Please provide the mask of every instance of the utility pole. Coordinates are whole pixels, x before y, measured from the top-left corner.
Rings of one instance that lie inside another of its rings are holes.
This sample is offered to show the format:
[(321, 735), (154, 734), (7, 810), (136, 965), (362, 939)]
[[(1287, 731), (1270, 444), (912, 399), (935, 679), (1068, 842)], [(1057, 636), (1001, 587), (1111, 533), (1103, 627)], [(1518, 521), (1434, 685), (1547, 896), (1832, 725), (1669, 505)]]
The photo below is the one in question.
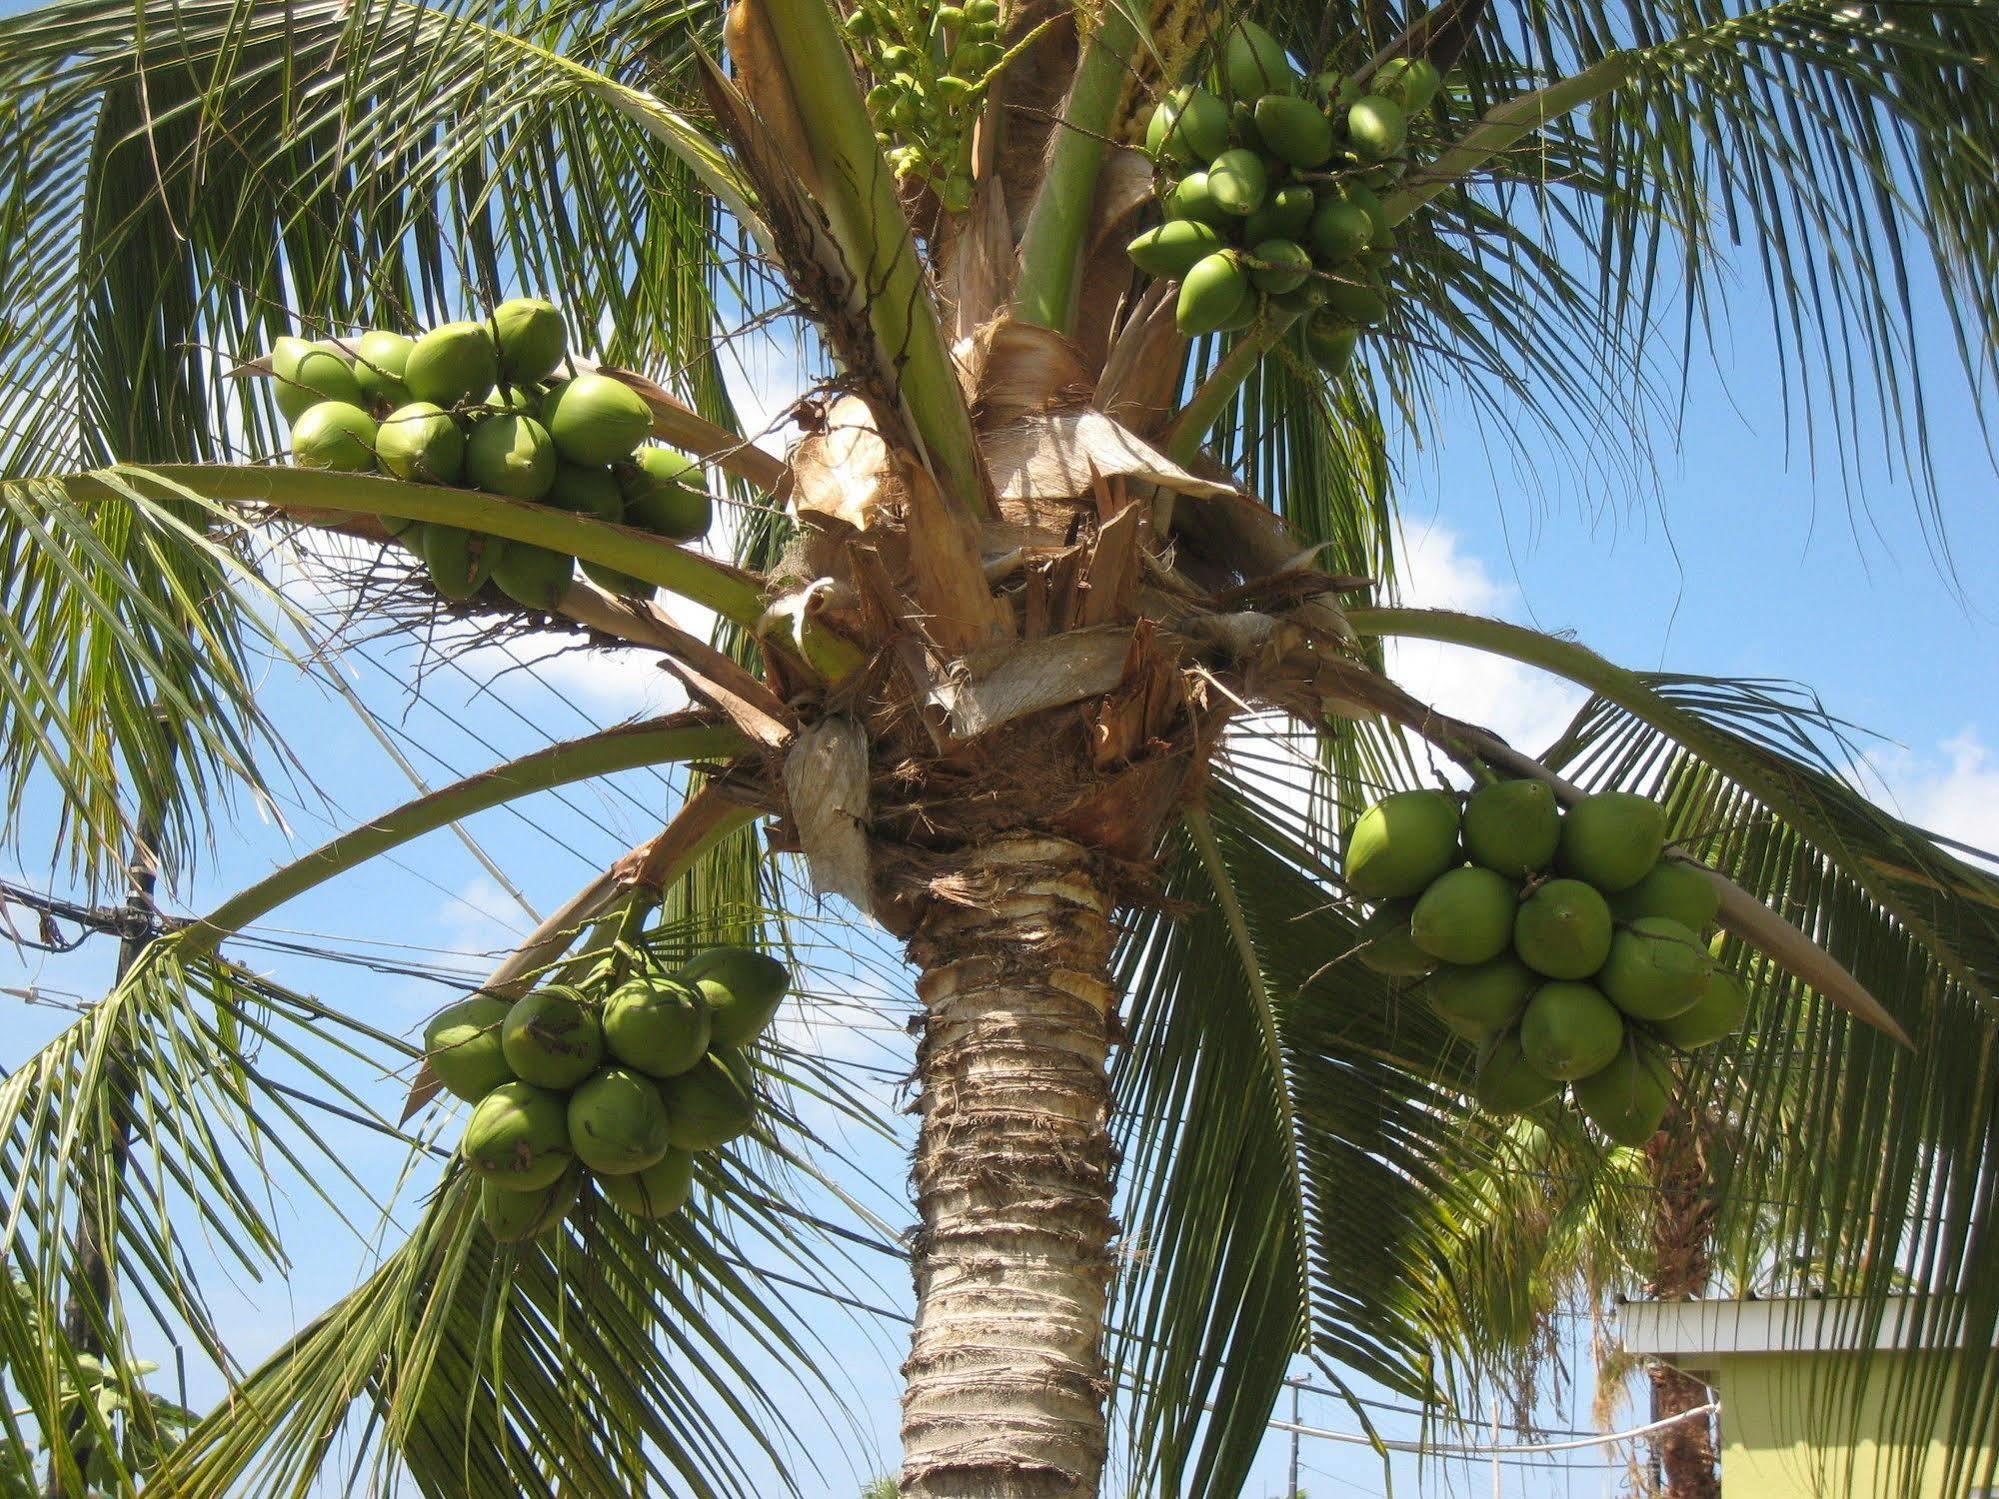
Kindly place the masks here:
[(1291, 1423), (1287, 1499), (1297, 1499), (1300, 1492), (1300, 1390), (1298, 1381), (1289, 1381), (1291, 1397)]
[[(63, 1334), (76, 1354), (108, 1359), (108, 1322), (115, 1250), (116, 1193), (128, 1165), (135, 1082), (123, 1047), (112, 1049), (107, 1066), (107, 1089), (113, 1111), (108, 1170), (85, 1178), (79, 1197), (75, 1263), (64, 1308)], [(121, 936), (113, 987), (122, 982), (152, 938), (162, 825), (162, 798), (154, 785), (142, 786), (135, 844), (127, 871), (126, 929)], [(79, 1474), (87, 1471), (91, 1437), (79, 1390), (78, 1409), (67, 1422), (68, 1444)], [(88, 1492), (87, 1479), (73, 1497), (65, 1486), (52, 1453), (45, 1489), (46, 1499), (82, 1499)], [(172, 775), (171, 739), (161, 775)], [(98, 1189), (107, 1180), (111, 1185), (111, 1200), (101, 1198)]]
[[(1502, 1470), (1500, 1460), (1496, 1449), (1491, 1460), (1491, 1489), (1492, 1499), (1502, 1499)], [(1495, 1449), (1500, 1445), (1501, 1433), (1499, 1403), (1495, 1397), (1490, 1403), (1492, 1442)]]

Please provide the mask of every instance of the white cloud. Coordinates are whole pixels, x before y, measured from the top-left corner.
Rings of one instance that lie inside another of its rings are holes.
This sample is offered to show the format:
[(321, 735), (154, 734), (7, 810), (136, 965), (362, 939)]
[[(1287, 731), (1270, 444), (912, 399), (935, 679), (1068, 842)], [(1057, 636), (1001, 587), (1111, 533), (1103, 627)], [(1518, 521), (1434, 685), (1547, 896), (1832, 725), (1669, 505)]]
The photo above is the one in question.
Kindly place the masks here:
[(1868, 768), (1885, 788), (1888, 808), (1927, 830), (1986, 851), (1999, 852), (1999, 761), (1976, 729), (1967, 728), (1940, 743), (1932, 753), (1918, 755), (1902, 749), (1870, 756)]
[[(1586, 693), (1563, 681), (1493, 655), (1442, 644), (1397, 639), (1388, 643), (1387, 660), (1390, 673), (1407, 691), (1443, 712), (1489, 728), (1523, 751), (1536, 754), (1554, 740), (1586, 699)], [(1399, 560), (1398, 602), (1409, 606), (1448, 609), (1504, 617), (1519, 610), (1518, 590), (1495, 579), (1483, 560), (1465, 550), (1459, 536), (1435, 522), (1422, 531), (1406, 534)]]

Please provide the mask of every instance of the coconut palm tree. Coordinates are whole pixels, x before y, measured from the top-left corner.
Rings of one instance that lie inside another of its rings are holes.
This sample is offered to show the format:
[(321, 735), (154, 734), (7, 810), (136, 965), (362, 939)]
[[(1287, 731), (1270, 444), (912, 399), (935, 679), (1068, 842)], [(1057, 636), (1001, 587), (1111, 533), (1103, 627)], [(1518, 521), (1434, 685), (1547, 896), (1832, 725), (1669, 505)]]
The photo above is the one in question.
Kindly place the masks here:
[[(1258, 18), (1340, 103), (1421, 57), (1447, 81), (1437, 110), (1381, 163), (1371, 249), (1342, 303), (1367, 334), (1271, 298), (1234, 332), (1203, 332), (1124, 250), (1158, 212), (1144, 138), (1155, 100), (1214, 55), (1231, 10), (1209, 3), (832, 8), (821, 0), (741, 0), (728, 12), (648, 4), (60, 0), (0, 31), (5, 591), (0, 733), (13, 828), (31, 797), (60, 797), (57, 856), (93, 891), (120, 880), (134, 840), (182, 870), (228, 806), (312, 759), (258, 704), (255, 663), (313, 625), (277, 560), (285, 547), (334, 544), (375, 557), (356, 628), (469, 627), (640, 648), (679, 674), (697, 706), (555, 745), (381, 815), (152, 943), (113, 990), (0, 1086), (6, 1247), (29, 1295), (0, 1307), (7, 1371), (69, 1494), (120, 1434), (63, 1412), (78, 1350), (125, 1348), (145, 1323), (181, 1327), (233, 1384), (147, 1483), (151, 1493), (303, 1492), (343, 1435), (426, 1493), (744, 1492), (746, 1451), (786, 1459), (748, 1351), (815, 1369), (773, 1279), (729, 1248), (750, 1236), (833, 1278), (834, 1239), (788, 1207), (774, 1167), (825, 1175), (786, 1089), (834, 1086), (770, 1043), (753, 1054), (766, 1109), (753, 1144), (706, 1160), (688, 1212), (652, 1223), (593, 1196), (543, 1239), (497, 1252), (479, 1224), (477, 1183), (430, 1143), (437, 1082), (406, 1043), (230, 959), (231, 936), (283, 903), (483, 809), (636, 767), (689, 766), (659, 833), (581, 890), (482, 986), (503, 997), (602, 954), (782, 934), (786, 897), (838, 895), (904, 944), (922, 1006), (901, 1494), (1056, 1497), (1099, 1493), (1116, 1397), (1136, 1491), (1235, 1493), (1296, 1353), (1433, 1400), (1495, 1354), (1450, 1272), (1493, 1141), (1468, 1099), (1469, 1062), (1431, 1015), (1364, 967), (1329, 845), (1372, 795), (1430, 780), (1438, 763), (1546, 781), (1566, 800), (1683, 757), (1727, 814), (1710, 860), (1728, 931), (1770, 963), (1812, 1053), (1809, 1087), (1779, 1121), (1744, 1056), (1745, 1134), (1802, 1129), (1819, 1149), (1769, 1184), (1796, 1239), (1844, 1252), (1870, 1315), (1905, 1275), (1927, 1288), (1932, 1321), (1991, 1347), (1999, 1285), (1958, 1271), (1989, 1251), (1999, 1132), (1999, 886), (1935, 837), (1870, 805), (1842, 775), (1834, 720), (1761, 684), (1624, 671), (1571, 641), (1483, 618), (1393, 606), (1392, 440), (1437, 430), (1451, 396), (1507, 434), (1538, 424), (1628, 476), (1679, 350), (1725, 308), (1738, 255), (1768, 286), (1783, 368), (1810, 431), (1848, 455), (1871, 425), (1922, 475), (1920, 279), (1941, 297), (1969, 383), (1983, 391), (1999, 331), (1997, 5), (1736, 3), (1269, 6)], [(340, 336), (480, 314), (519, 291), (560, 303), (571, 349), (644, 399), (655, 436), (697, 457), (739, 519), (707, 546), (499, 494), (285, 464), (266, 350), (281, 333)], [(285, 1263), (259, 1179), (332, 1180), (312, 1108), (399, 1128), (400, 1100), (352, 1079), (354, 1062), (410, 1072), (426, 1207), (409, 1238), (260, 1367), (235, 1370), (197, 1261), (255, 1272)], [(1538, 760), (1413, 698), (1382, 671), (1393, 639), (1444, 640), (1565, 677), (1595, 695), (1560, 757)], [(444, 528), (570, 555), (622, 584), (576, 580), (540, 607), (434, 597), (399, 541)], [(781, 462), (741, 431), (719, 378), (731, 335), (779, 316), (809, 321), (825, 360)], [(1953, 1401), (1967, 1445), (1993, 1417), (1971, 1379), (1902, 1391), (1911, 1412)], [(36, 1342), (81, 1285), (83, 1339)], [(704, 641), (654, 591), (717, 621)], [(280, 1086), (274, 1056), (317, 1080)]]

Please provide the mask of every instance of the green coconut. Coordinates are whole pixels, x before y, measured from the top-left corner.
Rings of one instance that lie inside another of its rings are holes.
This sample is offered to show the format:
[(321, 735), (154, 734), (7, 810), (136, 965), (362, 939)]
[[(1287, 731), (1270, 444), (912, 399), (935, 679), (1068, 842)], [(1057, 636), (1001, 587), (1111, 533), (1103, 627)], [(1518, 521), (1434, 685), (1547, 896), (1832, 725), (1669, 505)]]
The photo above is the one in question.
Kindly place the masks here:
[(1621, 1015), (1599, 989), (1589, 984), (1559, 981), (1542, 984), (1529, 999), (1520, 1024), (1521, 1047), (1535, 1068), (1544, 1075), (1566, 1081), (1591, 1075), (1610, 1061), (1622, 1044), (1626, 1030)]
[(1602, 966), (1613, 942), (1613, 921), (1604, 897), (1592, 886), (1580, 880), (1558, 878), (1543, 882), (1520, 905), (1515, 918), (1513, 938), (1516, 951), (1529, 966), (1555, 979), (1580, 979), (1589, 977)]
[(1651, 799), (1631, 793), (1609, 792), (1589, 796), (1571, 807), (1564, 818), (1558, 861), (1564, 871), (1589, 882), (1607, 894), (1627, 889), (1637, 884), (1657, 864), (1663, 847), (1665, 823), (1663, 809)]
[(1560, 841), (1561, 825), (1560, 812), (1551, 788), (1537, 780), (1519, 779), (1482, 786), (1468, 797), (1464, 813), (1464, 842), (1472, 861), (1515, 879), (1549, 867)]
[(498, 380), (498, 359), (490, 333), (481, 321), (458, 321), (445, 324), (419, 337), (408, 355), (403, 374), (404, 383), (414, 399), (449, 407), (471, 400), (489, 390)]
[(1260, 315), (1263, 299), (1252, 283), (1246, 279), (1236, 306), (1214, 331), (1224, 333), (1237, 332), (1251, 327)]
[(1177, 89), (1157, 107), (1147, 126), (1147, 148), (1156, 159), (1166, 158), (1188, 164), (1207, 161), (1228, 147), (1229, 116), (1226, 104), (1208, 91), (1194, 86)]
[(1698, 935), (1677, 921), (1662, 917), (1643, 917), (1617, 930), (1607, 959), (1596, 978), (1597, 985), (1624, 1013), (1648, 1021), (1662, 1021), (1687, 1011), (1701, 998), (1718, 968)]
[(1411, 918), (1411, 938), (1418, 947), (1443, 961), (1463, 965), (1482, 964), (1502, 954), (1511, 940), (1518, 897), (1515, 885), (1491, 870), (1471, 866), (1450, 869), (1433, 881), (1418, 899)]
[(627, 457), (651, 431), (652, 419), (649, 406), (629, 385), (593, 372), (553, 386), (542, 402), (542, 420), (563, 459), (581, 465), (608, 464)]
[(1197, 337), (1221, 330), (1239, 315), (1243, 299), (1251, 291), (1247, 271), (1238, 252), (1226, 249), (1209, 255), (1196, 263), (1181, 281), (1175, 309), (1176, 325), (1186, 337)]
[(1746, 1018), (1749, 1002), (1748, 992), (1738, 977), (1728, 969), (1716, 968), (1700, 997), (1692, 1006), (1678, 1014), (1655, 1022), (1654, 1029), (1666, 1042), (1683, 1051), (1692, 1051), (1719, 1041), (1739, 1030)]
[(638, 1172), (607, 1177), (600, 1181), (599, 1188), (605, 1197), (623, 1211), (644, 1219), (656, 1219), (669, 1216), (684, 1206), (692, 1191), (695, 1161), (693, 1152), (670, 1147), (658, 1162)]
[(553, 1183), (534, 1190), (512, 1190), (491, 1180), (480, 1183), (481, 1216), (491, 1236), (500, 1244), (516, 1244), (529, 1241), (559, 1224), (568, 1214), (580, 1195), (584, 1171), (573, 1162)]
[(500, 552), (491, 569), (492, 581), (509, 597), (526, 607), (554, 613), (572, 586), (576, 560), (568, 554), (511, 540)]
[(424, 560), (433, 585), (446, 598), (461, 601), (471, 598), (489, 579), (492, 564), (502, 547), (495, 538), (436, 523), (423, 523), (416, 531), (417, 549)]
[(1488, 1043), (1477, 1068), (1473, 1086), (1474, 1095), (1481, 1108), (1496, 1114), (1523, 1113), (1560, 1095), (1561, 1083), (1537, 1071), (1522, 1045), (1518, 1029), (1500, 1033)]
[(510, 1005), (505, 1000), (480, 994), (447, 1007), (429, 1020), (424, 1033), (425, 1058), (432, 1072), (448, 1091), (473, 1103), (514, 1076), (505, 1059), (501, 1043), (501, 1028)]
[(543, 394), (539, 386), (510, 385), (502, 383), (494, 386), (477, 404), (487, 414), (508, 414), (533, 417), (538, 413)]
[(1571, 1084), (1576, 1106), (1615, 1143), (1634, 1148), (1642, 1146), (1660, 1129), (1671, 1103), (1675, 1079), (1668, 1060), (1654, 1046), (1636, 1041), (1621, 1048), (1601, 1069)]
[(1361, 330), (1338, 321), (1314, 316), (1305, 325), (1306, 346), (1321, 371), (1329, 378), (1339, 378), (1352, 363)]
[[(755, 1097), (736, 1053), (711, 1052), (689, 1070), (657, 1084), (669, 1117), (669, 1142), (678, 1149), (691, 1151), (712, 1150), (746, 1132), (754, 1121)], [(738, 1061), (739, 1065), (731, 1068), (728, 1061)]]
[(1215, 201), (1209, 186), (1208, 175), (1205, 170), (1189, 173), (1180, 179), (1166, 195), (1163, 203), (1169, 219), (1202, 222), (1219, 227), (1231, 225), (1232, 219)]
[(434, 403), (414, 402), (399, 406), (380, 422), (376, 443), (378, 457), (384, 471), (401, 480), (450, 486), (458, 483), (463, 474), (465, 441), (457, 420)]
[(1249, 148), (1232, 148), (1215, 157), (1207, 169), (1208, 189), (1217, 207), (1232, 218), (1241, 219), (1256, 211), (1264, 202), (1269, 186), (1268, 169), (1262, 156)]
[(1271, 93), (1259, 98), (1254, 107), (1255, 127), (1264, 145), (1273, 154), (1294, 167), (1313, 168), (1325, 163), (1333, 152), (1334, 136), (1331, 122), (1319, 108), (1309, 101), (1287, 93)]
[(1397, 57), (1384, 62), (1368, 82), (1370, 91), (1395, 100), (1409, 114), (1419, 113), (1428, 108), (1443, 84), (1438, 68), (1426, 58)]
[(375, 467), (378, 424), (360, 405), (334, 400), (324, 400), (307, 408), (291, 426), (292, 455), (300, 467), (345, 472), (371, 472)]
[(1365, 810), (1347, 832), (1341, 877), (1351, 893), (1370, 901), (1417, 896), (1458, 859), (1459, 816), (1456, 798), (1442, 791), (1418, 790), (1393, 793)]
[(537, 1087), (522, 1080), (501, 1084), (485, 1095), (473, 1109), (459, 1150), (464, 1160), (484, 1180), (511, 1191), (532, 1191), (553, 1185), (575, 1158), (567, 1135), (565, 1099), (558, 1093)]
[(489, 322), (497, 344), (501, 371), (511, 382), (522, 383), (545, 379), (558, 365), (565, 355), (565, 331), (561, 315), (552, 303), (539, 298), (514, 298), (503, 302), (493, 310)]
[(1406, 142), (1407, 120), (1400, 106), (1385, 97), (1370, 94), (1357, 100), (1349, 107), (1346, 119), (1348, 141), (1355, 153), (1367, 161), (1380, 161), (1398, 154)]
[(563, 1090), (575, 1087), (595, 1070), (604, 1056), (604, 1040), (599, 1011), (576, 988), (552, 983), (521, 998), (510, 1009), (502, 1028), (502, 1044), (508, 1063), (518, 1077), (545, 1088)]
[(315, 404), (331, 401), (362, 408), (367, 400), (349, 364), (336, 354), (307, 344), (303, 352), (288, 363), (289, 373), (279, 372), (275, 392), (277, 405), (288, 422), (296, 423)]
[(1260, 291), (1275, 294), (1287, 293), (1303, 285), (1310, 276), (1313, 266), (1312, 255), (1302, 246), (1290, 240), (1273, 239), (1254, 243), (1249, 255), (1252, 266), (1250, 277), (1252, 285)]
[(1480, 1040), (1513, 1024), (1540, 978), (1509, 951), (1479, 965), (1444, 965), (1431, 974), (1425, 988), (1426, 998), (1435, 1012), (1461, 1034)]
[(741, 1047), (759, 1035), (770, 1022), (789, 987), (791, 976), (787, 966), (765, 953), (742, 947), (717, 947), (698, 954), (675, 974), (682, 983), (695, 984), (711, 1009), (712, 1047)]
[(1295, 92), (1299, 79), (1282, 46), (1271, 32), (1254, 21), (1242, 16), (1230, 27), (1222, 50), (1222, 75), (1231, 94), (1241, 100), (1255, 100), (1269, 93)]
[(712, 521), (712, 506), (696, 460), (668, 447), (652, 445), (640, 448), (629, 463), (616, 464), (613, 471), (623, 492), (625, 522), (674, 541), (689, 541), (705, 535)]
[(1388, 308), (1387, 293), (1371, 272), (1366, 280), (1358, 280), (1330, 277), (1326, 279), (1327, 311), (1349, 323), (1361, 326), (1373, 326), (1385, 318)]
[(1243, 222), (1243, 239), (1252, 244), (1273, 238), (1300, 241), (1306, 237), (1318, 202), (1310, 187), (1301, 183), (1289, 183), (1272, 189), (1259, 209)]
[(1718, 886), (1699, 866), (1676, 859), (1661, 859), (1634, 885), (1611, 896), (1610, 905), (1615, 916), (1627, 921), (1654, 916), (1670, 919), (1695, 932), (1705, 931), (1718, 916), (1721, 896)]
[(268, 354), (273, 375), (280, 384), (296, 380), (300, 361), (316, 347), (312, 341), (300, 337), (287, 335), (276, 338)]
[[(555, 481), (545, 499), (552, 506), (613, 523), (624, 522), (624, 495), (614, 471), (609, 466), (584, 466), (559, 461)], [(656, 593), (655, 585), (599, 563), (586, 561), (581, 564), (585, 577), (614, 595), (648, 599)]]
[(415, 340), (392, 332), (370, 329), (356, 341), (352, 374), (366, 400), (377, 409), (400, 407), (410, 403), (411, 397), (403, 377)]
[(668, 1147), (668, 1115), (655, 1080), (623, 1067), (605, 1067), (582, 1082), (568, 1098), (567, 1124), (572, 1147), (580, 1161), (602, 1177), (640, 1171), (662, 1159)]
[(663, 977), (645, 976), (631, 979), (614, 990), (604, 1005), (603, 1026), (607, 1048), (620, 1062), (658, 1079), (677, 1075), (696, 1065), (712, 1041), (712, 1011), (703, 993), (688, 982)]
[(1410, 918), (1415, 902), (1405, 899), (1381, 904), (1361, 923), (1358, 932), (1357, 955), (1365, 966), (1378, 973), (1399, 977), (1422, 977), (1437, 967), (1437, 961), (1415, 945), (1410, 936)]
[(489, 492), (527, 500), (539, 500), (548, 493), (556, 474), (556, 452), (549, 433), (532, 417), (504, 414), (486, 417), (474, 426), (466, 445), (465, 476), (474, 485)]
[(1349, 259), (1365, 248), (1373, 231), (1373, 223), (1365, 211), (1358, 206), (1329, 196), (1319, 203), (1310, 222), (1309, 235), (1313, 247), (1324, 261), (1335, 263)]
[(1169, 220), (1138, 235), (1127, 245), (1127, 253), (1140, 270), (1152, 276), (1179, 280), (1200, 259), (1225, 247), (1225, 242), (1214, 226), (1192, 220)]

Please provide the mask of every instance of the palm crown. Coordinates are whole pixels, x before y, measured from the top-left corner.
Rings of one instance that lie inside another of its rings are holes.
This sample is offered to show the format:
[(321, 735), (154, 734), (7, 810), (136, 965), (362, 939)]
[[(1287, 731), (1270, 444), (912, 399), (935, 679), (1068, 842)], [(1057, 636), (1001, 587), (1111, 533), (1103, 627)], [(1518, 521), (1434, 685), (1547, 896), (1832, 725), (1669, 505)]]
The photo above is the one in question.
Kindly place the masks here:
[[(738, 0), (727, 16), (666, 5), (157, 4), (52, 4), (0, 33), (6, 352), (0, 551), (9, 608), (0, 725), (15, 824), (30, 794), (61, 797), (61, 851), (84, 885), (110, 884), (135, 838), (184, 868), (222, 804), (259, 794), (292, 749), (255, 700), (255, 662), (306, 623), (265, 565), (272, 539), (336, 535), (405, 559), (411, 537), (470, 535), (582, 560), (591, 573), (529, 603), (474, 589), (447, 605), (414, 579), (378, 606), (402, 626), (453, 608), (486, 626), (633, 644), (672, 664), (699, 706), (560, 744), (384, 814), (149, 946), (111, 994), (5, 1080), (6, 1239), (24, 1294), (0, 1303), (8, 1372), (73, 1490), (79, 1460), (153, 1448), (63, 1406), (88, 1350), (123, 1350), (147, 1317), (180, 1323), (229, 1367), (185, 1246), (201, 1233), (247, 1268), (282, 1262), (246, 1170), (314, 1174), (311, 1122), (251, 1057), (269, 1048), (317, 1072), (328, 1104), (392, 1125), (400, 1103), (339, 1080), (337, 1056), (436, 1077), (408, 1044), (230, 962), (229, 936), (288, 898), (485, 807), (637, 766), (692, 766), (665, 827), (559, 911), (483, 988), (512, 999), (542, 977), (782, 936), (800, 874), (905, 941), (924, 1006), (904, 1494), (1093, 1494), (1106, 1458), (1105, 1394), (1123, 1403), (1133, 1483), (1144, 1492), (1235, 1492), (1295, 1353), (1435, 1400), (1505, 1357), (1516, 1332), (1465, 1284), (1518, 1133), (1474, 1107), (1469, 1056), (1405, 986), (1354, 960), (1363, 919), (1328, 848), (1381, 788), (1423, 784), (1434, 751), (1477, 773), (1655, 797), (1677, 846), (1714, 870), (1730, 959), (1759, 982), (1747, 1036), (1688, 1061), (1676, 1086), (1731, 1121), (1741, 1204), (1791, 1203), (1774, 1242), (1808, 1247), (1871, 1315), (1908, 1280), (1968, 1348), (1992, 1347), (1999, 1283), (1958, 1273), (1989, 1247), (1999, 1091), (1990, 1056), (1999, 946), (1993, 879), (1850, 789), (1836, 721), (1769, 685), (1623, 671), (1568, 640), (1373, 598), (1394, 574), (1388, 437), (1459, 391), (1503, 433), (1537, 422), (1625, 468), (1682, 340), (1721, 305), (1723, 253), (1738, 244), (1766, 278), (1800, 415), (1852, 458), (1871, 394), (1895, 462), (1924, 461), (1912, 278), (1935, 281), (1975, 386), (1999, 337), (1997, 6), (1447, 4), (1394, 21), (1377, 6), (1267, 9), (1272, 63), (1330, 79), (1304, 113), (1343, 125), (1347, 166), (1279, 168), (1320, 195), (1364, 179), (1378, 217), (1351, 252), (1320, 236), (1295, 266), (1224, 223), (1177, 291), (1125, 253), (1189, 169), (1153, 110), (1249, 34), (1214, 4), (829, 9), (821, 0)], [(357, 1404), (378, 1454), (432, 1493), (738, 1491), (765, 1405), (743, 1350), (812, 1362), (730, 1242), (755, 1236), (835, 1279), (829, 1229), (784, 1211), (781, 1172), (820, 1172), (787, 1090), (841, 1085), (769, 1041), (746, 1062), (766, 1107), (752, 1138), (702, 1159), (689, 1208), (656, 1221), (595, 1194), (544, 1236), (496, 1251), (455, 1163), (408, 1241), (206, 1416), (149, 1481), (159, 1493), (297, 1492)], [(481, 315), (520, 290), (553, 297), (569, 336), (734, 506), (705, 545), (508, 494), (265, 461), (286, 446), (262, 352), (282, 334), (341, 337)], [(1431, 710), (1382, 674), (1380, 641), (1402, 636), (1468, 645), (1572, 679), (1592, 699), (1539, 759)], [(809, 318), (829, 361), (784, 462), (751, 445), (724, 396), (718, 348), (771, 315)], [(1404, 142), (1340, 115), (1421, 59), (1443, 90)], [(1255, 743), (1304, 745), (1305, 796), (1254, 773)], [(1988, 1426), (1976, 1377), (1903, 1392)], [(676, 625), (658, 589), (713, 611), (712, 643)], [(1223, 144), (1280, 128), (1222, 113)]]

